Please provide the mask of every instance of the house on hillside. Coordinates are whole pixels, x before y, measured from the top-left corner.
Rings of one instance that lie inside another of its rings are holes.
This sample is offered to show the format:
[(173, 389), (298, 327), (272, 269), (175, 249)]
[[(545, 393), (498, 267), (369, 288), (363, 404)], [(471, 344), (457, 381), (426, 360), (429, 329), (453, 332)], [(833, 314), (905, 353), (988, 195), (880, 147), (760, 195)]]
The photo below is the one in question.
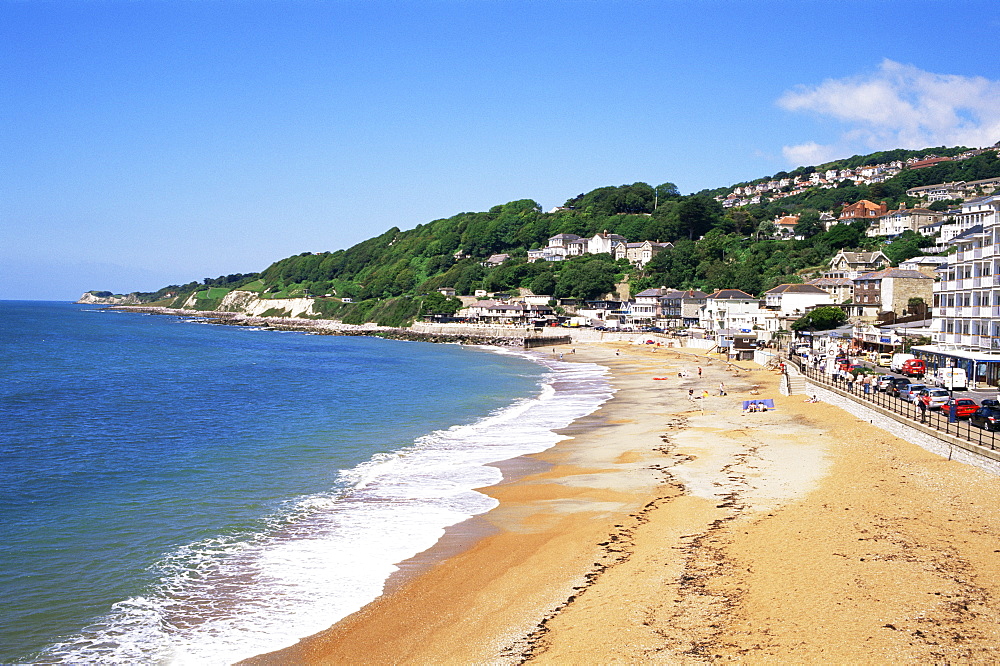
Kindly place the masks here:
[(488, 267), (497, 266), (501, 264), (505, 261), (510, 258), (510, 254), (493, 254), (485, 260), (484, 265)]
[(632, 243), (622, 242), (615, 246), (613, 253), (614, 259), (626, 259), (633, 265), (640, 267), (644, 266), (657, 254), (674, 246), (670, 243), (659, 243), (646, 240), (640, 243)]
[(881, 251), (869, 252), (856, 252), (841, 250), (829, 261), (829, 268), (822, 277), (854, 279), (864, 273), (881, 269), (892, 264), (887, 256)]
[(917, 256), (900, 262), (898, 268), (905, 270), (913, 270), (918, 271), (932, 278), (938, 277), (938, 269), (943, 265), (947, 265), (948, 261), (948, 257), (938, 256)]
[(924, 227), (935, 223), (941, 220), (943, 214), (923, 208), (908, 209), (903, 202), (898, 209), (885, 213), (872, 222), (872, 226), (865, 232), (868, 237), (883, 236), (897, 236), (908, 230), (918, 232)]
[(774, 223), (776, 230), (776, 236), (779, 238), (794, 238), (798, 240), (802, 240), (802, 236), (795, 235), (795, 228), (799, 221), (799, 216), (785, 216), (774, 219)]
[(807, 281), (806, 283), (817, 287), (827, 292), (833, 299), (835, 303), (840, 304), (853, 301), (853, 290), (854, 284), (853, 279), (845, 278), (820, 277)]
[(930, 167), (943, 162), (952, 161), (953, 158), (949, 157), (937, 157), (929, 156), (929, 157), (911, 162), (907, 159), (907, 167), (910, 169), (920, 169)]
[(588, 240), (588, 253), (592, 254), (607, 253), (613, 254), (616, 246), (621, 243), (627, 242), (625, 238), (619, 234), (609, 233), (606, 230), (597, 234), (592, 238)]
[(998, 193), (998, 188), (1000, 188), (1000, 177), (995, 177), (981, 180), (969, 181), (965, 183), (966, 193), (969, 196), (978, 196), (987, 195), (993, 193)]
[(861, 200), (853, 204), (845, 205), (842, 209), (838, 219), (839, 223), (850, 223), (859, 219), (863, 220), (869, 223), (888, 212), (887, 206), (884, 202), (876, 204), (868, 200)]
[(828, 231), (834, 226), (841, 221), (830, 212), (820, 212), (820, 222), (823, 224), (824, 230)]
[(926, 198), (927, 202), (932, 202), (941, 200), (958, 199), (963, 198), (966, 190), (966, 183), (962, 180), (953, 182), (929, 185), (910, 188), (906, 192), (907, 196), (915, 198)]

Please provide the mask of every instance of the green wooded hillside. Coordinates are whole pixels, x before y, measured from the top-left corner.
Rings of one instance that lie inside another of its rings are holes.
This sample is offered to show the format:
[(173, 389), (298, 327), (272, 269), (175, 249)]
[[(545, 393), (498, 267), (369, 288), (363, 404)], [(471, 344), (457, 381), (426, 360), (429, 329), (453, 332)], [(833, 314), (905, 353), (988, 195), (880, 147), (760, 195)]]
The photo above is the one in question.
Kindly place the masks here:
[[(640, 183), (603, 187), (569, 198), (562, 208), (548, 214), (532, 199), (513, 201), (482, 212), (464, 212), (403, 231), (395, 227), (350, 248), (317, 254), (305, 253), (279, 260), (259, 273), (227, 276), (186, 285), (172, 285), (142, 298), (176, 305), (196, 290), (204, 310), (218, 301), (218, 289), (244, 288), (259, 292), (263, 297), (314, 296), (333, 295), (361, 302), (418, 297), (445, 286), (455, 288), (459, 294), (471, 294), (474, 290), (503, 291), (522, 287), (557, 297), (594, 298), (611, 290), (615, 282), (628, 278), (634, 291), (651, 286), (704, 289), (735, 288), (757, 294), (783, 282), (801, 281), (800, 272), (819, 268), (840, 248), (882, 247), (895, 261), (913, 256), (926, 241), (908, 236), (884, 247), (881, 239), (865, 239), (863, 222), (853, 226), (838, 225), (825, 233), (818, 221), (819, 211), (838, 213), (842, 205), (864, 199), (886, 202), (892, 209), (901, 203), (916, 204), (904, 194), (909, 187), (943, 182), (1000, 177), (1000, 162), (995, 151), (918, 170), (905, 170), (887, 182), (860, 186), (848, 183), (832, 189), (813, 188), (802, 194), (752, 206), (724, 210), (712, 196), (732, 187), (682, 196), (671, 182), (656, 186)], [(604, 230), (622, 235), (630, 241), (671, 241), (675, 247), (656, 256), (643, 271), (605, 255), (586, 255), (559, 262), (527, 262), (527, 250), (546, 246), (548, 238), (563, 232), (589, 238)], [(772, 218), (799, 213), (805, 240), (770, 240)], [(912, 154), (955, 154), (965, 149), (934, 148), (923, 151), (889, 151), (842, 161), (833, 168), (903, 158)], [(501, 266), (483, 267), (485, 258), (500, 253), (511, 255)], [(369, 307), (353, 304), (354, 311)]]

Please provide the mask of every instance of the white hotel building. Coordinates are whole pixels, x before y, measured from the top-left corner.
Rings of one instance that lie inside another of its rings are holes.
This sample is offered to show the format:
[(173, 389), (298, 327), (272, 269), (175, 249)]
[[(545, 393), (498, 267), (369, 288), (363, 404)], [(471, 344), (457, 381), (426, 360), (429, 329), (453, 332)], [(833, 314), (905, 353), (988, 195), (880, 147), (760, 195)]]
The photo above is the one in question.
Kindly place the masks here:
[(934, 284), (934, 304), (933, 329), (936, 344), (914, 348), (918, 355), (929, 360), (933, 367), (952, 365), (964, 368), (971, 381), (979, 385), (1000, 386), (1000, 194), (965, 202), (970, 216), (978, 223), (949, 241), (957, 251), (948, 257), (948, 264), (938, 269), (940, 280)]

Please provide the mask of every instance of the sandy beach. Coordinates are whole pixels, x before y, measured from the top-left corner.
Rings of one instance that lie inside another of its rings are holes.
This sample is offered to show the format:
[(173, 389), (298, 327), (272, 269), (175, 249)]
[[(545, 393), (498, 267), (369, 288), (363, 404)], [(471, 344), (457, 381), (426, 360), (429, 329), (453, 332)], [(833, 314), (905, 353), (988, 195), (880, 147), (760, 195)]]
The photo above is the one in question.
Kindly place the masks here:
[[(927, 452), (835, 407), (777, 393), (778, 374), (748, 363), (738, 372), (693, 350), (588, 344), (565, 358), (611, 367), (615, 398), (565, 431), (570, 438), (542, 454), (508, 464), (511, 480), (482, 490), (501, 501), (498, 508), (455, 529), (373, 603), (329, 629), (290, 648), (247, 661), (255, 664), (596, 663), (793, 662), (988, 662), (1000, 647), (1000, 516), (996, 475)], [(773, 398), (776, 410), (744, 415), (743, 399)], [(711, 392), (709, 398), (688, 400), (688, 389)], [(718, 396), (720, 380), (729, 394)]]

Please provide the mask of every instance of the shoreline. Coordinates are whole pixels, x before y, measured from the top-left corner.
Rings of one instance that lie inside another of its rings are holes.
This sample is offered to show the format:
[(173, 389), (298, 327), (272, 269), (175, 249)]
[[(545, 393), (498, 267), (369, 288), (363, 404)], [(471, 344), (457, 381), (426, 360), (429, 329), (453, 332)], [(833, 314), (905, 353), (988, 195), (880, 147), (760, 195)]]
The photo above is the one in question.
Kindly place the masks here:
[[(380, 658), (358, 656), (371, 653), (371, 644), (362, 651), (344, 653), (341, 633), (364, 634), (366, 625), (377, 626), (390, 615), (414, 617), (408, 597), (427, 599), (445, 569), (457, 574), (473, 562), (472, 568), (483, 570), (482, 561), (507, 557), (507, 567), (517, 560), (533, 561), (532, 551), (543, 551), (545, 575), (532, 575), (545, 602), (528, 598), (524, 610), (532, 619), (530, 623), (520, 622), (522, 638), (494, 625), (491, 645), (502, 661), (517, 661), (547, 617), (616, 562), (620, 556), (614, 544), (622, 539), (628, 523), (641, 522), (648, 505), (675, 486), (660, 459), (664, 456), (660, 417), (628, 418), (634, 407), (648, 407), (649, 398), (661, 395), (667, 384), (673, 385), (669, 402), (688, 393), (680, 387), (699, 383), (697, 377), (652, 382), (655, 371), (635, 364), (637, 355), (662, 362), (659, 374), (676, 373), (693, 359), (702, 358), (706, 374), (703, 384), (708, 387), (709, 369), (730, 384), (748, 390), (760, 381), (735, 380), (723, 361), (704, 356), (702, 351), (605, 344), (576, 345), (577, 354), (569, 354), (570, 345), (556, 347), (568, 360), (623, 366), (611, 375), (614, 396), (595, 411), (556, 431), (567, 438), (544, 452), (520, 457), (533, 466), (496, 485), (478, 489), (501, 502), (496, 509), (453, 527), (435, 547), (415, 557), (417, 567), (394, 575), (382, 597), (322, 633), (302, 639), (297, 645), (241, 662), (250, 664), (325, 663), (346, 660), (374, 663), (400, 659), (392, 650), (382, 650)], [(552, 543), (573, 544), (572, 564), (553, 558)], [(502, 579), (503, 572), (495, 570), (481, 582), (488, 588), (489, 578)], [(335, 656), (321, 653), (332, 643), (340, 643)], [(479, 597), (475, 584), (458, 594)], [(645, 444), (637, 450), (631, 439), (640, 436)], [(477, 653), (473, 660), (490, 659), (489, 653)], [(679, 405), (685, 411), (693, 406), (685, 398)], [(670, 409), (664, 409), (663, 418), (677, 417)], [(620, 438), (620, 430), (631, 431), (625, 441)], [(418, 661), (423, 658), (414, 655), (401, 660)], [(588, 546), (580, 549), (582, 533)], [(493, 464), (502, 468), (514, 461)], [(399, 604), (408, 608), (401, 614)]]
[[(1000, 494), (993, 475), (937, 456), (830, 405), (777, 395), (777, 374), (762, 370), (732, 376), (733, 368), (705, 360), (703, 379), (675, 377), (678, 367), (692, 368), (704, 354), (638, 347), (577, 343), (575, 359), (609, 366), (617, 393), (601, 408), (560, 431), (572, 437), (531, 458), (546, 466), (515, 480), (480, 490), (500, 501), (459, 549), (429, 553), (420, 570), (355, 614), (289, 648), (241, 662), (252, 664), (305, 663), (606, 663), (616, 661), (988, 661), (1000, 645), (1000, 549)], [(743, 414), (739, 408), (754, 384), (778, 409), (760, 414)], [(730, 393), (699, 404), (686, 401), (687, 388), (716, 390), (721, 379)]]

